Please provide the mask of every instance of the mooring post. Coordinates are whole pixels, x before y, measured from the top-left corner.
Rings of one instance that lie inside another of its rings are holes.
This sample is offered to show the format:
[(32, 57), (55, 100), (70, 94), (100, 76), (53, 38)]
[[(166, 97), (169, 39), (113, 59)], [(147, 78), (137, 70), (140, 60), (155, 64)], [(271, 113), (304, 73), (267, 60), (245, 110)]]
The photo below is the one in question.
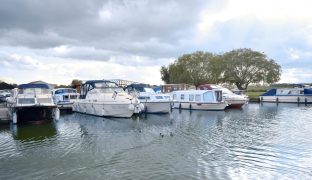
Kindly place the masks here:
[(12, 121), (13, 119), (13, 124), (17, 124), (17, 113), (15, 111), (13, 114), (13, 118)]
[(55, 111), (55, 120), (59, 120), (60, 118), (60, 112), (59, 108), (56, 108)]

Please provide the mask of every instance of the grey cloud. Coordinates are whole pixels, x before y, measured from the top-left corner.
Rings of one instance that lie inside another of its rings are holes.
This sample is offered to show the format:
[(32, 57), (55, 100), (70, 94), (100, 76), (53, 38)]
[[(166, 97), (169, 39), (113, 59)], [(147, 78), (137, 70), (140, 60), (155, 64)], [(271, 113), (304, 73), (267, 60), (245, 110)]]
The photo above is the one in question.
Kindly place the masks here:
[[(110, 55), (114, 57), (114, 53), (147, 57), (146, 59), (165, 58), (169, 58), (179, 55), (188, 44), (195, 32), (196, 24), (198, 21), (200, 13), (207, 1), (198, 0), (194, 1), (182, 0), (184, 1), (166, 0), (157, 1), (145, 0), (141, 1), (111, 0), (106, 1), (94, 0), (90, 1), (80, 0), (70, 0), (68, 1), (58, 0), (36, 1), (30, 0), (21, 1), (15, 0), (5, 0), (1, 2), (0, 11), (0, 44), (4, 45), (19, 46), (23, 46), (31, 48), (42, 49), (52, 48), (62, 45), (68, 45), (78, 47), (89, 47), (101, 51), (94, 53), (101, 56), (101, 52), (115, 52)], [(110, 54), (104, 53), (102, 58), (98, 57), (96, 58), (106, 60)], [(93, 58), (92, 56), (86, 57), (87, 53), (82, 53), (79, 58)], [(78, 53), (71, 57), (76, 58), (80, 55)]]

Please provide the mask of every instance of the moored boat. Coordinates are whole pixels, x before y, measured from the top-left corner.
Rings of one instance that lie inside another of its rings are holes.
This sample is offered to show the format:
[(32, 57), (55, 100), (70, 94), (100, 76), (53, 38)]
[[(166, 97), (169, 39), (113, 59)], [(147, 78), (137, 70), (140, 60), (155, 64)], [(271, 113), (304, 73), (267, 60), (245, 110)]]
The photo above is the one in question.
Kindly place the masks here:
[(286, 103), (300, 103), (311, 104), (312, 102), (312, 88), (273, 88), (275, 89), (271, 89), (265, 93), (264, 92), (261, 96), (260, 94), (260, 101), (263, 102), (267, 102)]
[(144, 104), (144, 112), (149, 113), (168, 113), (170, 112), (172, 100), (169, 94), (166, 94), (156, 93), (149, 85), (145, 84), (132, 84), (125, 87), (125, 91), (137, 97), (140, 101), (140, 102)]
[(13, 121), (15, 123), (26, 121), (33, 121), (50, 120), (54, 118), (59, 119), (59, 111), (56, 105), (54, 104), (50, 88), (45, 84), (21, 84), (16, 88), (12, 90), (12, 96), (7, 99), (7, 104), (9, 109), (9, 113), (10, 117)]
[(104, 80), (91, 80), (87, 81), (82, 85), (80, 99), (73, 103), (73, 111), (99, 116), (114, 117), (131, 117), (135, 113), (139, 113), (144, 109), (144, 105), (140, 103), (138, 99), (126, 93), (122, 88), (118, 87), (116, 83), (110, 81)]
[(234, 93), (228, 89), (218, 85), (209, 84), (206, 84), (198, 86), (198, 89), (203, 90), (210, 90), (214, 89), (216, 90), (218, 89), (222, 91), (222, 95), (224, 99), (224, 101), (228, 103), (228, 107), (231, 108), (240, 108), (248, 102), (248, 97), (244, 95), (239, 95)]
[(58, 107), (60, 109), (65, 109), (72, 110), (73, 103), (78, 100), (79, 96), (79, 93), (76, 92), (78, 91), (72, 88), (56, 88), (58, 89), (53, 89), (52, 92), (54, 102)]
[(182, 109), (199, 110), (223, 110), (229, 105), (223, 100), (222, 95), (222, 91), (220, 90), (187, 90), (185, 91), (174, 91), (172, 92), (173, 102), (174, 100), (173, 107), (176, 108)]

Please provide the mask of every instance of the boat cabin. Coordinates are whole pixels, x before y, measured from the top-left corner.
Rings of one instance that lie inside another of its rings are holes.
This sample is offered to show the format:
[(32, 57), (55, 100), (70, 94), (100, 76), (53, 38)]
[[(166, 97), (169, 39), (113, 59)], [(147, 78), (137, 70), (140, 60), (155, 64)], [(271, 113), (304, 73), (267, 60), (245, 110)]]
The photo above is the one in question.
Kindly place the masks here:
[(187, 91), (176, 91), (172, 92), (172, 95), (173, 101), (182, 102), (194, 102), (199, 103), (197, 102), (206, 103), (213, 103), (222, 102), (223, 100), (222, 95), (222, 91), (220, 90), (191, 90)]

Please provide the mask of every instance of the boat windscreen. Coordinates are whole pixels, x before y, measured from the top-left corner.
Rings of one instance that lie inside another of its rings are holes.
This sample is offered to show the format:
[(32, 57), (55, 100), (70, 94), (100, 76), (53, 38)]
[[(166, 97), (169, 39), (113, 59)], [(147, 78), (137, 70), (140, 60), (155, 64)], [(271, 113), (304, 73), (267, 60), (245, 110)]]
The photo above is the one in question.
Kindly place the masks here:
[(19, 94), (51, 94), (51, 93), (50, 89), (34, 88), (26, 88), (24, 89), (19, 89)]
[(102, 93), (111, 93), (115, 92), (120, 93), (124, 92), (122, 88), (116, 87), (109, 87), (105, 88), (101, 88), (100, 91)]
[(116, 84), (112, 82), (108, 82), (102, 83), (104, 82), (100, 82), (98, 83), (94, 83), (95, 88), (103, 88), (112, 87), (116, 87)]

